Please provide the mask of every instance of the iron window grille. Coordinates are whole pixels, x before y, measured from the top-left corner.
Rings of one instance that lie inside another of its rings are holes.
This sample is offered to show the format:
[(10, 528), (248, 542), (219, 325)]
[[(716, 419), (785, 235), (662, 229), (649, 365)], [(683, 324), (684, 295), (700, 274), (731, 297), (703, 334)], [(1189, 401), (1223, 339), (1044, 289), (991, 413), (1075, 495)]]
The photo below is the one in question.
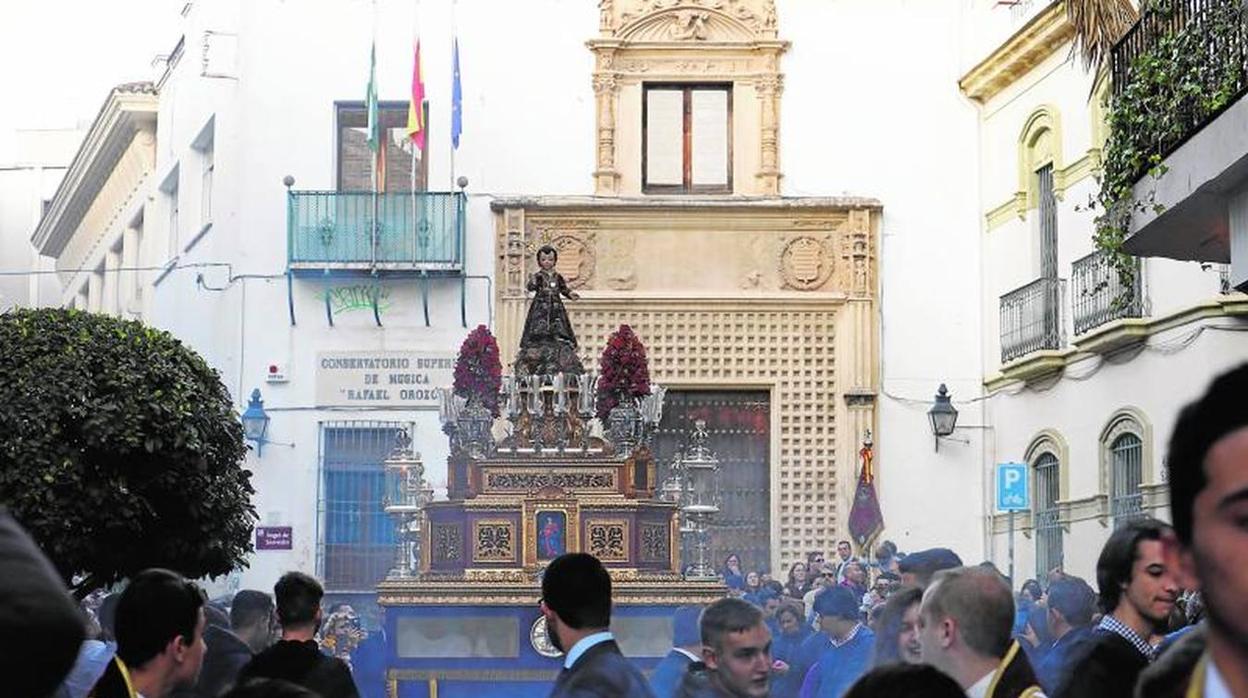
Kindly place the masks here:
[(328, 592), (372, 592), (376, 584), (384, 578), (393, 564), (395, 539), (395, 521), (383, 511), (385, 477), (384, 462), (393, 449), (398, 430), (413, 428), (410, 423), (386, 421), (339, 421), (320, 423), (320, 494), (318, 501), (320, 532), (318, 569)]
[(1035, 505), (1036, 559), (1036, 572), (1037, 578), (1063, 565), (1063, 534), (1058, 503), (1060, 496), (1060, 462), (1054, 454), (1046, 452), (1038, 457), (1033, 465), (1036, 497)]
[(1142, 480), (1142, 440), (1134, 433), (1126, 433), (1117, 437), (1110, 446), (1111, 464), (1111, 516), (1116, 529), (1129, 521), (1144, 517), (1140, 487)]

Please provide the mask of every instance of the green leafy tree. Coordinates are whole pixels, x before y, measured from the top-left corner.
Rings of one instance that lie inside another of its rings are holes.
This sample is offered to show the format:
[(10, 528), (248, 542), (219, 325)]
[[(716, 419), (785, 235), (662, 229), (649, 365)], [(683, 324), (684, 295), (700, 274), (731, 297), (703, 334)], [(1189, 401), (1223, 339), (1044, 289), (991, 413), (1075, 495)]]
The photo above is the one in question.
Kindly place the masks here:
[(150, 566), (168, 567), (191, 577), (219, 576), (246, 564), (255, 514), (250, 472), (241, 467), (246, 451), (241, 424), (219, 375), (198, 355), (169, 334), (135, 322), (72, 310), (40, 309), (0, 313), (0, 501), (25, 526), (79, 597)]

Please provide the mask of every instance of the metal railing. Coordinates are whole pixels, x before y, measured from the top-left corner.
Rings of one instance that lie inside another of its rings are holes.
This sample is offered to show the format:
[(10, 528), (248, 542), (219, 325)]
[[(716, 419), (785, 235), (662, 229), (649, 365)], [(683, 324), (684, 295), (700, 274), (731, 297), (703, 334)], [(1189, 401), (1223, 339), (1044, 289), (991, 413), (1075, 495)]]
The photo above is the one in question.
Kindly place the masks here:
[(1050, 349), (1061, 349), (1065, 344), (1065, 335), (1062, 321), (1061, 312), (1065, 281), (1057, 278), (1041, 278), (1000, 297), (1000, 321), (1001, 359), (1004, 363), (1036, 351)]
[(464, 258), (465, 197), (462, 193), (442, 192), (390, 193), (314, 191), (291, 191), (288, 195), (288, 264), (293, 269), (379, 269), (436, 272), (457, 272), (462, 270)]
[[(1193, 33), (1199, 36), (1197, 42), (1203, 50), (1192, 71), (1174, 70), (1184, 73), (1172, 77), (1155, 96), (1160, 105), (1180, 96), (1176, 93), (1162, 94), (1165, 90), (1185, 90), (1180, 107), (1171, 113), (1181, 126), (1176, 135), (1162, 138), (1156, 145), (1163, 157), (1171, 152), (1236, 100), (1232, 99), (1219, 108), (1211, 108), (1207, 102), (1208, 93), (1228, 87), (1223, 82), (1229, 78), (1235, 83), (1229, 86), (1233, 94), (1242, 95), (1248, 87), (1248, 34), (1242, 0), (1165, 0), (1145, 10), (1136, 23), (1114, 45), (1110, 58), (1113, 95), (1117, 98), (1133, 88), (1137, 61), (1176, 37)], [(1191, 89), (1193, 82), (1202, 89)]]
[(1075, 335), (1081, 335), (1105, 323), (1122, 318), (1138, 318), (1143, 316), (1142, 273), (1138, 259), (1133, 264), (1134, 271), (1129, 282), (1125, 283), (1120, 272), (1111, 265), (1109, 256), (1099, 250), (1072, 263), (1072, 298), (1074, 331)]

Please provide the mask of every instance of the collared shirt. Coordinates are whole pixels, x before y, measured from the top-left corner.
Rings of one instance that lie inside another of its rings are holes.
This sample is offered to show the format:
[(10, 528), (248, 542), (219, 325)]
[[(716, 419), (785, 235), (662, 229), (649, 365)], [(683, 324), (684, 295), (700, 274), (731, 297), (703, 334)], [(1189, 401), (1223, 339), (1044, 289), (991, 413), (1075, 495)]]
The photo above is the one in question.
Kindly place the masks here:
[(564, 665), (564, 669), (570, 669), (581, 656), (588, 650), (594, 646), (603, 642), (614, 640), (613, 634), (608, 631), (603, 631), (586, 636), (573, 645), (568, 652)]
[(858, 623), (854, 627), (846, 636), (843, 640), (838, 640), (835, 638), (829, 638), (833, 647), (841, 647), (848, 644), (854, 640), (858, 634), (859, 630), (862, 628), (862, 624)]
[(1119, 621), (1111, 615), (1107, 614), (1103, 618), (1097, 628), (1117, 634), (1125, 639), (1151, 663), (1156, 658), (1156, 648), (1138, 634), (1131, 628)]
[(698, 656), (691, 652), (680, 647), (673, 647), (673, 650), (684, 655), (694, 662), (702, 662), (702, 657)]
[(1210, 655), (1205, 662), (1205, 670), (1203, 698), (1232, 698), (1232, 695), (1223, 678), (1217, 668), (1216, 663)]
[(995, 670), (987, 673), (979, 680), (966, 689), (966, 695), (970, 698), (985, 698), (996, 674)]

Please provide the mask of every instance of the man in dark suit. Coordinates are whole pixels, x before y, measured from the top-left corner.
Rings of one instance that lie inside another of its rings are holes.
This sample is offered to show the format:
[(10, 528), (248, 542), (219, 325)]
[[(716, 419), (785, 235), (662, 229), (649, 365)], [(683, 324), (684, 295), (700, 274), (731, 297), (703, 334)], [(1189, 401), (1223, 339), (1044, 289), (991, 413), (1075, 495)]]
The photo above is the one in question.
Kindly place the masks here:
[(609, 630), (611, 603), (611, 581), (608, 572), (594, 556), (583, 553), (568, 553), (553, 560), (546, 569), (542, 581), (542, 598), (539, 605), (546, 622), (547, 633), (554, 646), (565, 653), (565, 662), (550, 694), (551, 698), (655, 698), (644, 675), (624, 657)]
[(673, 698), (686, 672), (691, 664), (702, 660), (701, 654), (702, 646), (700, 637), (699, 620), (702, 608), (695, 606), (684, 606), (677, 609), (673, 617), (673, 647), (650, 675), (650, 686), (657, 698)]
[(324, 698), (359, 698), (349, 667), (340, 659), (323, 654), (314, 638), (322, 620), (321, 600), (324, 594), (323, 587), (314, 577), (298, 572), (289, 572), (281, 577), (274, 587), (278, 620), (282, 628), (281, 640), (258, 654), (239, 672), (237, 683), (241, 685), (254, 678), (270, 678), (286, 680), (312, 690)]
[(1138, 675), (1156, 658), (1155, 641), (1163, 632), (1178, 597), (1177, 570), (1169, 568), (1163, 553), (1163, 538), (1172, 534), (1169, 526), (1153, 518), (1130, 521), (1111, 535), (1098, 558), (1097, 575), (1101, 608), (1106, 614), (1085, 645), (1085, 649), (1072, 665), (1067, 677), (1056, 693), (1057, 698), (1131, 698)]

